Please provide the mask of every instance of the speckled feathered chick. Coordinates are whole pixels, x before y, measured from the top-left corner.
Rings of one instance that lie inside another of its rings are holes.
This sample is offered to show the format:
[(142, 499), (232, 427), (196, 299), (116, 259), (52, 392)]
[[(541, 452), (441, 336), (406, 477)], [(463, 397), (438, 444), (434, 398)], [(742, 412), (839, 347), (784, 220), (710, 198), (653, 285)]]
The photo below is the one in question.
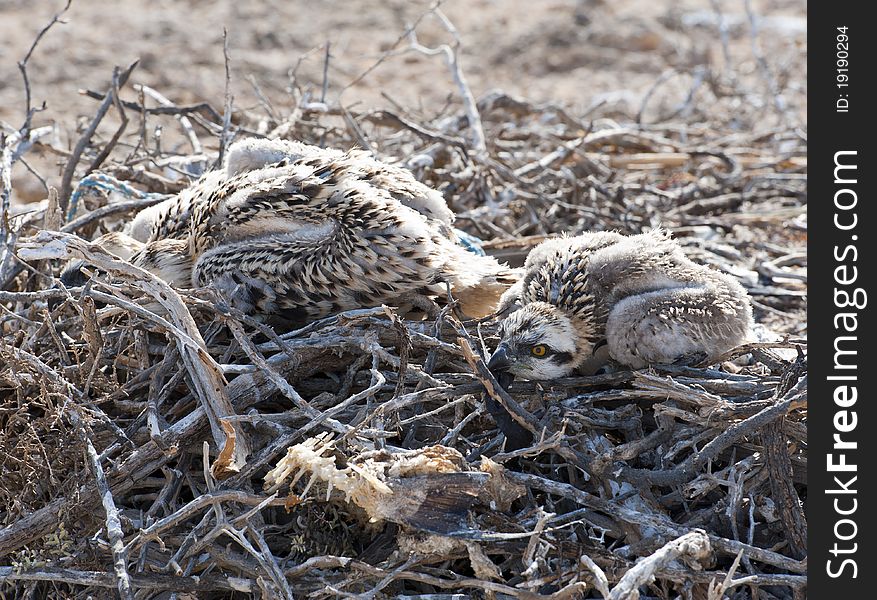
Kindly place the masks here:
[(605, 353), (619, 363), (633, 368), (714, 358), (745, 341), (752, 325), (752, 313), (747, 293), (734, 278), (689, 260), (678, 244), (663, 230), (657, 230), (631, 237), (612, 232), (588, 233), (576, 237), (548, 240), (533, 249), (526, 260), (524, 277), (505, 293), (500, 303), (500, 313), (516, 309), (499, 326), (500, 343), (490, 360), (491, 369), (530, 379), (541, 380), (568, 375), (577, 369), (589, 372), (606, 361)]
[(224, 169), (206, 174), (177, 197), (139, 213), (126, 229), (127, 236), (143, 244), (129, 259), (180, 287), (215, 285), (237, 308), (252, 314), (274, 316), (293, 322), (344, 310), (386, 304), (403, 307), (426, 295), (445, 295), (448, 284), (465, 314), (474, 318), (493, 312), (501, 294), (516, 280), (514, 273), (491, 258), (472, 254), (459, 245), (451, 226), (454, 217), (440, 193), (418, 182), (409, 171), (377, 161), (363, 151), (340, 152), (287, 141), (247, 140), (231, 145)]

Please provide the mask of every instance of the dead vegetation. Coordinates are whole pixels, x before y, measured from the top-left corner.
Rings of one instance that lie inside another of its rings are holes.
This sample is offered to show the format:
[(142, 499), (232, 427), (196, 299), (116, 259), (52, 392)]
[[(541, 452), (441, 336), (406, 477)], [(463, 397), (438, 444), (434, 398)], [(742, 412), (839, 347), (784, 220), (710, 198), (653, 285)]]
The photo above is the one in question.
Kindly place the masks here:
[[(165, 92), (136, 85), (136, 64), (116, 69), (105, 91), (89, 91), (97, 109), (70, 150), (43, 143), (44, 129), (33, 127), (30, 94), (24, 126), (0, 137), (3, 213), (0, 255), (0, 590), (7, 596), (162, 598), (170, 597), (541, 598), (804, 598), (806, 587), (806, 379), (805, 340), (806, 137), (787, 105), (800, 101), (794, 64), (769, 64), (752, 37), (755, 69), (747, 73), (678, 64), (661, 76), (633, 113), (598, 104), (585, 116), (496, 92), (475, 100), (466, 83), (456, 29), (438, 10), (431, 11), (448, 32), (448, 45), (427, 49), (408, 30), (380, 61), (411, 51), (443, 58), (454, 77), (456, 101), (430, 121), (393, 109), (372, 110), (326, 101), (326, 85), (303, 89), (293, 78), (294, 109), (282, 112), (265, 97), (259, 110), (235, 110), (231, 80), (223, 107), (174, 105)], [(752, 295), (757, 320), (784, 337), (740, 348), (718, 365), (675, 367), (499, 386), (483, 364), (496, 324), (460, 322), (450, 303), (433, 322), (382, 307), (353, 311), (280, 332), (225, 306), (210, 290), (177, 290), (87, 242), (137, 210), (181, 189), (197, 172), (216, 164), (230, 138), (262, 134), (336, 147), (360, 146), (402, 164), (445, 195), (462, 229), (486, 241), (483, 249), (517, 265), (535, 243), (556, 233), (611, 229), (632, 234), (660, 224), (671, 230), (697, 259), (739, 277)], [(40, 206), (12, 214), (10, 167), (35, 149), (64, 157), (62, 182)], [(531, 446), (508, 453), (487, 401), (500, 403), (533, 438)], [(68, 257), (82, 257), (98, 270), (87, 286), (66, 290), (55, 277)], [(660, 88), (676, 76), (691, 84), (678, 103), (659, 102)]]

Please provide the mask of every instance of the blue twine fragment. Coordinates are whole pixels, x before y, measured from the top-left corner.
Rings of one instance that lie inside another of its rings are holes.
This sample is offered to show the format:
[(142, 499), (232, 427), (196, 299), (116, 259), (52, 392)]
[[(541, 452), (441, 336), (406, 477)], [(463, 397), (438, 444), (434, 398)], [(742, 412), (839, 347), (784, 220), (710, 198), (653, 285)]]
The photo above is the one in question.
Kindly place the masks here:
[(67, 222), (71, 221), (76, 212), (80, 198), (85, 191), (91, 188), (98, 189), (109, 192), (116, 192), (125, 196), (130, 199), (143, 199), (157, 197), (163, 197), (163, 194), (143, 192), (132, 187), (126, 183), (104, 173), (92, 173), (80, 180), (71, 196), (66, 219)]
[(467, 250), (477, 255), (482, 256), (486, 255), (482, 247), (483, 242), (484, 241), (466, 232), (456, 228), (453, 229), (458, 238), (459, 243)]

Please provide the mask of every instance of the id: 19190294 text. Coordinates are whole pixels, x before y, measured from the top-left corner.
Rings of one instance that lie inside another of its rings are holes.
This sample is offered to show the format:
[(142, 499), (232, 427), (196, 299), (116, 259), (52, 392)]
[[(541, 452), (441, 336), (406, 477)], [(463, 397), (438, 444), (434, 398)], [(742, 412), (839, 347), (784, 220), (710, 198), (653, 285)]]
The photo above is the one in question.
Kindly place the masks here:
[(845, 113), (849, 111), (850, 100), (849, 97), (849, 50), (850, 42), (848, 32), (849, 27), (845, 26), (840, 26), (836, 28), (837, 32), (836, 39), (836, 84), (838, 89), (838, 93), (835, 106), (836, 112)]

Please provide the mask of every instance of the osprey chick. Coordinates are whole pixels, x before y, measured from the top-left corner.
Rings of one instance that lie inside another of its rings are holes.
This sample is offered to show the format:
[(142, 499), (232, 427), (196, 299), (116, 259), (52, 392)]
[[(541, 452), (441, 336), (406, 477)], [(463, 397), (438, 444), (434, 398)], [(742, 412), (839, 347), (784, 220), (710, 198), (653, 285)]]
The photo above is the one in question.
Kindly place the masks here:
[(752, 312), (745, 289), (731, 277), (691, 261), (665, 231), (659, 230), (629, 237), (613, 232), (588, 233), (576, 237), (548, 240), (532, 250), (525, 263), (525, 275), (502, 296), (499, 313), (519, 307), (499, 325), (500, 344), (489, 361), (489, 368), (529, 379), (544, 380), (567, 375), (577, 369), (592, 370), (609, 357), (622, 364), (634, 368), (716, 357), (746, 340), (752, 324)]
[(180, 288), (212, 284), (243, 312), (293, 321), (324, 316), (334, 312), (383, 304), (398, 306), (415, 303), (423, 296), (444, 296), (448, 284), (467, 316), (478, 317), (492, 313), (501, 294), (514, 282), (513, 271), (490, 258), (473, 254), (460, 246), (451, 226), (454, 217), (440, 193), (417, 181), (409, 171), (379, 162), (365, 152), (323, 149), (297, 142), (273, 140), (246, 140), (230, 145), (224, 169), (208, 173), (176, 197), (140, 212), (127, 227), (125, 234), (107, 234), (108, 249), (159, 276)]

